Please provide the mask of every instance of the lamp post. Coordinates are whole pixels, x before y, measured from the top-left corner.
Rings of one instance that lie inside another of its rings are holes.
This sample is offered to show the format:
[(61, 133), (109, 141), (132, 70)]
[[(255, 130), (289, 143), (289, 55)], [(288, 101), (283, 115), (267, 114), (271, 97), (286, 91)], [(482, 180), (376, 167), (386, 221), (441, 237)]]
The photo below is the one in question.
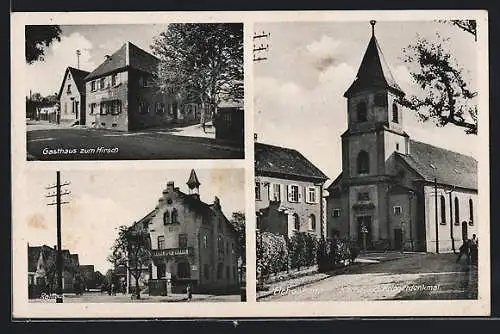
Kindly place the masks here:
[(410, 246), (412, 251), (414, 251), (414, 245), (412, 227), (412, 204), (414, 193), (412, 190), (409, 190), (409, 226), (410, 242)]
[(362, 235), (363, 250), (366, 255), (367, 247), (366, 242), (366, 238), (368, 231), (366, 226), (364, 222), (361, 223), (361, 228), (360, 232)]

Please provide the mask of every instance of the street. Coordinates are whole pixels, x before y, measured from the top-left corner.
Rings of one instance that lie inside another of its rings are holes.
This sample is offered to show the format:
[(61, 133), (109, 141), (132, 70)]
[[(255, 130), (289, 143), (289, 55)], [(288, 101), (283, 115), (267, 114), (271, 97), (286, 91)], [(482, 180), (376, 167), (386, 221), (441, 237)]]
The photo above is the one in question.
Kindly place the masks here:
[(172, 159), (244, 159), (244, 148), (232, 142), (210, 138), (173, 135), (171, 129), (156, 130), (151, 129), (134, 132), (121, 132), (109, 130), (105, 130), (78, 128), (57, 128), (52, 129), (27, 130), (27, 144), (28, 160), (133, 160)]
[[(185, 294), (174, 294), (166, 296), (150, 296), (146, 294), (142, 295), (140, 300), (132, 299), (130, 295), (126, 294), (118, 293), (115, 295), (108, 295), (107, 293), (95, 292), (87, 292), (80, 296), (73, 294), (64, 294), (63, 303), (139, 303), (144, 302), (148, 303), (165, 302), (241, 302), (241, 298), (240, 295), (218, 295), (196, 294), (192, 294), (192, 301), (187, 301)], [(55, 298), (42, 297), (42, 298), (29, 300), (30, 303), (55, 303)]]
[(413, 253), (392, 260), (371, 264), (358, 264), (348, 268), (338, 275), (333, 275), (315, 283), (293, 288), (287, 288), (286, 283), (280, 283), (284, 285), (273, 289), (273, 294), (258, 301), (352, 301), (440, 299), (477, 299), (477, 266), (468, 266), (463, 258), (459, 264), (455, 263), (456, 255), (452, 254), (435, 254)]

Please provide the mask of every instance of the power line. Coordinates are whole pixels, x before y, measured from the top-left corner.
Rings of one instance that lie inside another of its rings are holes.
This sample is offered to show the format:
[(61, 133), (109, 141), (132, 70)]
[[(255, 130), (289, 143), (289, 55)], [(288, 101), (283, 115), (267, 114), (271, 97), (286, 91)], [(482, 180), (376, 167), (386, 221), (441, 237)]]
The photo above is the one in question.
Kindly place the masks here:
[(62, 284), (63, 264), (61, 244), (61, 205), (69, 203), (68, 201), (63, 201), (62, 196), (68, 195), (72, 192), (61, 188), (70, 184), (69, 182), (65, 182), (61, 183), (60, 178), (60, 171), (57, 171), (56, 176), (56, 184), (46, 187), (47, 190), (56, 189), (56, 192), (50, 192), (44, 197), (51, 198), (55, 198), (55, 202), (49, 203), (46, 205), (56, 205), (57, 236), (57, 247), (56, 260), (57, 280), (56, 303), (63, 303), (62, 292), (63, 294)]
[[(260, 61), (267, 60), (267, 57), (266, 57), (261, 54), (266, 53), (267, 53), (269, 49), (269, 44), (267, 43), (266, 42), (270, 36), (270, 33), (265, 33), (264, 30), (261, 34), (255, 33), (254, 34), (253, 39), (254, 43), (253, 52), (253, 61)], [(264, 40), (264, 43), (259, 41)], [(256, 44), (260, 42), (260, 44)]]

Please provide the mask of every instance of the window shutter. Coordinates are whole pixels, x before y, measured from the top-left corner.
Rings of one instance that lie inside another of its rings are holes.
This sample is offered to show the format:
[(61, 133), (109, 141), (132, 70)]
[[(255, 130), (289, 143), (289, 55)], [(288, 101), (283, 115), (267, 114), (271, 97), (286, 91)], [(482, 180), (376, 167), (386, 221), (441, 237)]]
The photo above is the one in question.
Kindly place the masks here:
[(292, 189), (291, 185), (287, 185), (287, 193), (288, 197), (286, 198), (288, 198), (288, 202), (292, 202)]
[(274, 183), (269, 182), (268, 189), (268, 200), (270, 201), (274, 201), (274, 197), (273, 192), (274, 188), (273, 187)]
[(315, 187), (315, 203), (319, 203), (322, 199), (321, 198), (320, 189), (317, 187)]
[[(302, 197), (304, 190), (305, 192), (306, 187), (302, 187), (297, 186), (298, 190), (297, 188), (298, 192), (298, 202), (302, 202), (302, 201), (303, 195)], [(301, 189), (301, 187), (302, 188), (302, 192)]]
[(283, 202), (284, 202), (285, 197), (284, 190), (284, 186), (282, 184), (278, 184), (279, 189), (280, 193), (280, 201)]

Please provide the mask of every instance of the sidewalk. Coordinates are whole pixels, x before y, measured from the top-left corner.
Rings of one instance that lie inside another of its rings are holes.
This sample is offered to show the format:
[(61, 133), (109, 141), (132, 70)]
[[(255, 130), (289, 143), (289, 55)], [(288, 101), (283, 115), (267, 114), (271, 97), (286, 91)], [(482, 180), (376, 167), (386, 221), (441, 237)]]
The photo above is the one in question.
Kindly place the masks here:
[(166, 129), (158, 128), (151, 129), (151, 131), (161, 134), (169, 134), (179, 136), (195, 137), (215, 139), (215, 129), (212, 124), (212, 122), (207, 122), (204, 132), (201, 124), (197, 124), (186, 126), (182, 126), (174, 127)]
[(310, 267), (302, 271), (294, 272), (285, 277), (283, 274), (272, 277), (269, 281), (265, 283), (266, 290), (262, 291), (257, 291), (257, 299), (263, 298), (280, 293), (283, 291), (294, 289), (307, 285), (319, 282), (332, 276), (338, 275), (343, 273), (351, 268), (363, 266), (396, 260), (409, 253), (394, 252), (376, 253), (377, 252), (369, 253), (361, 254), (351, 265), (337, 268), (325, 273), (318, 272), (317, 266)]

